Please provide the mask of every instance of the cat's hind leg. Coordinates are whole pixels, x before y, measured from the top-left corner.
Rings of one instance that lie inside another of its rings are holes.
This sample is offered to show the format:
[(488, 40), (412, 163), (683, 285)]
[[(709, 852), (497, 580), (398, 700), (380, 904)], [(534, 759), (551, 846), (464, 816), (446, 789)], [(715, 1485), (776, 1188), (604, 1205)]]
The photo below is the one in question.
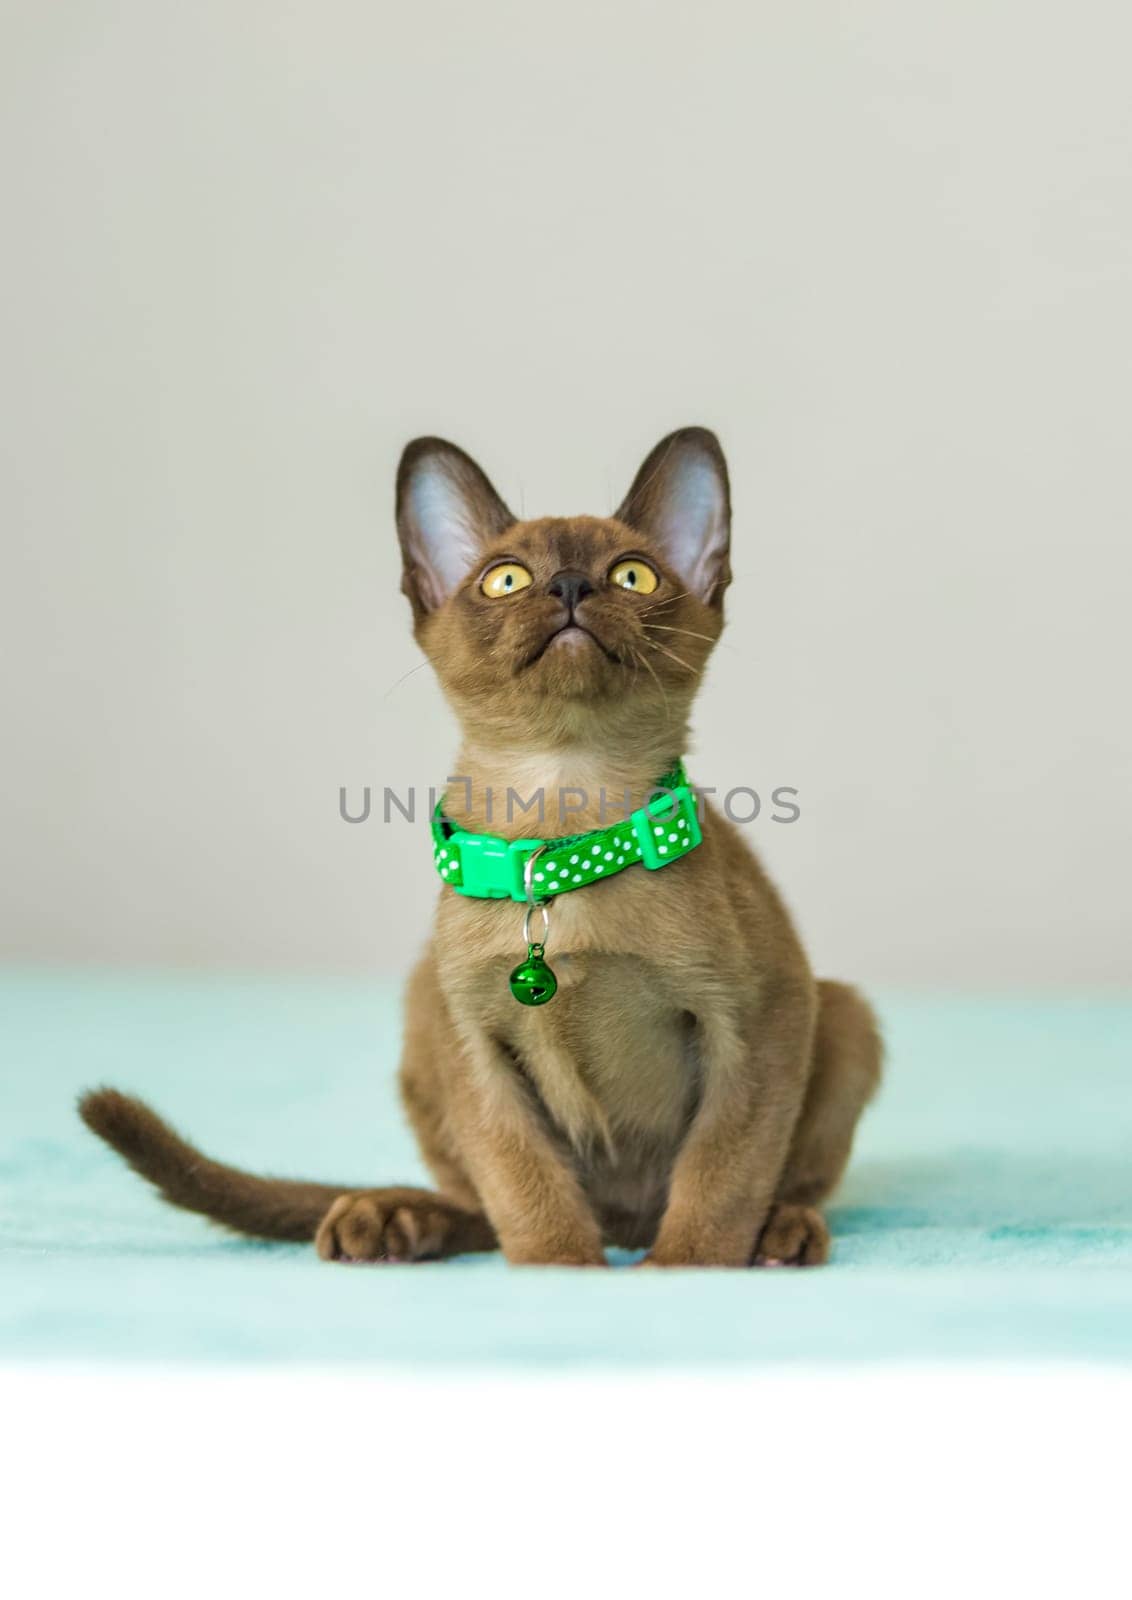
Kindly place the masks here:
[(315, 1240), (318, 1255), (324, 1260), (347, 1262), (411, 1262), (437, 1260), (465, 1253), (496, 1250), (497, 1239), (485, 1215), (464, 1208), (431, 1191), (415, 1188), (388, 1187), (346, 1193), (334, 1201), (319, 1225)]
[(389, 1186), (344, 1191), (329, 1205), (315, 1232), (316, 1251), (323, 1260), (347, 1263), (403, 1263), (436, 1261), (467, 1253), (495, 1251), (499, 1246), (455, 1141), (449, 1106), (449, 1065), (457, 1047), (436, 982), (434, 962), (426, 956), (411, 976), (407, 993), (405, 1040), (399, 1076), (401, 1099), (420, 1152), (437, 1188)]
[(811, 1077), (774, 1205), (757, 1244), (755, 1262), (761, 1265), (811, 1265), (826, 1262), (830, 1252), (830, 1231), (817, 1205), (835, 1189), (847, 1164), (858, 1119), (879, 1084), (883, 1049), (876, 1021), (868, 1002), (851, 986), (825, 980), (818, 985), (820, 1002), (815, 1036)]
[(345, 1192), (336, 1197), (321, 1219), (315, 1235), (316, 1250), (323, 1260), (347, 1262), (403, 1262), (434, 1261), (465, 1253), (496, 1250), (499, 1244), (455, 1146), (447, 1106), (448, 1084), (444, 1066), (455, 1048), (444, 1004), (437, 987), (434, 961), (426, 954), (410, 978), (407, 995), (405, 1040), (399, 1079), (402, 1102), (422, 1156), (438, 1189), (391, 1186)]

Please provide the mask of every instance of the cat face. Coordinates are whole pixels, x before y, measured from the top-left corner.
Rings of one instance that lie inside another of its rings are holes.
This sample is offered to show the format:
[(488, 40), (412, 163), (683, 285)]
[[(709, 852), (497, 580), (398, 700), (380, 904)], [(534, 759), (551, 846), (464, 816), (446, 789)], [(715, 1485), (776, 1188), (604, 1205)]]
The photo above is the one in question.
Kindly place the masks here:
[(397, 515), (404, 560), (403, 587), (413, 605), (415, 632), (461, 718), (527, 738), (554, 732), (577, 738), (615, 705), (620, 723), (628, 706), (642, 719), (683, 718), (722, 623), (722, 595), (727, 583), (730, 511), (726, 465), (714, 436), (694, 428), (666, 438), (647, 458), (616, 515), (516, 521), (477, 465), (454, 446), (435, 439), (417, 440), (405, 450), (398, 476)]

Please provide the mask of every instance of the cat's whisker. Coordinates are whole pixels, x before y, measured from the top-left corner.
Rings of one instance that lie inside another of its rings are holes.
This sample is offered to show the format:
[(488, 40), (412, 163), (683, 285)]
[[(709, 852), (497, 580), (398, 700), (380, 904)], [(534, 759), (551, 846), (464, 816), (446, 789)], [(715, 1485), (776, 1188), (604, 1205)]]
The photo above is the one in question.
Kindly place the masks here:
[(700, 676), (700, 670), (693, 667), (674, 652), (668, 649), (657, 641), (651, 639), (646, 641), (651, 648), (657, 650), (680, 665), (694, 676)]
[(645, 607), (643, 614), (647, 616), (653, 611), (670, 605), (683, 598), (688, 597), (690, 591), (680, 591), (675, 594), (666, 596), (663, 599), (652, 602), (649, 606)]
[(653, 630), (676, 632), (705, 641), (712, 644), (719, 642), (712, 637), (696, 631), (669, 625), (645, 622), (643, 625), (646, 631)]
[(392, 693), (411, 676), (431, 665), (430, 659), (426, 658), (423, 662), (419, 663), (398, 678), (385, 692), (382, 696), (383, 701), (389, 698)]
[(654, 680), (661, 694), (665, 706), (666, 714), (670, 714), (670, 706), (664, 686), (652, 665), (643, 654), (631, 649), (631, 654), (634, 662), (639, 661), (648, 671)]

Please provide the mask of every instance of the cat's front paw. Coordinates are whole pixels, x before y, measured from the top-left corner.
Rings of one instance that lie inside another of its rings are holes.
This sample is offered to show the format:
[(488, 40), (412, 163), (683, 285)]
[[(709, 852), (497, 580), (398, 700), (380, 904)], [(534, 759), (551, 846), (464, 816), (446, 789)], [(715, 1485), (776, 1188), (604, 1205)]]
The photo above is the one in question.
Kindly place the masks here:
[(751, 1245), (751, 1231), (745, 1231), (741, 1234), (713, 1233), (703, 1236), (695, 1233), (685, 1236), (674, 1234), (658, 1238), (649, 1252), (638, 1265), (651, 1268), (720, 1268), (745, 1269), (750, 1265)]
[(828, 1261), (831, 1250), (830, 1232), (823, 1216), (813, 1207), (796, 1204), (779, 1204), (773, 1208), (758, 1242), (754, 1259), (755, 1266), (806, 1266), (823, 1264)]

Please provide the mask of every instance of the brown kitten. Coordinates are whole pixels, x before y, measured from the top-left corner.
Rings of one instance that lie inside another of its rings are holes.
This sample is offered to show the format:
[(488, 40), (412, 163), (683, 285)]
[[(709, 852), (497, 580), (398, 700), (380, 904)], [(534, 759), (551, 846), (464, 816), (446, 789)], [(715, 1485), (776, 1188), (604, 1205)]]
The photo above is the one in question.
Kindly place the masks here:
[[(521, 951), (517, 904), (465, 898), (442, 887), (432, 939), (408, 984), (401, 1095), (438, 1192), (396, 1188), (355, 1191), (248, 1176), (202, 1158), (143, 1105), (108, 1089), (84, 1096), (81, 1115), (171, 1202), (257, 1236), (314, 1240), (324, 1259), (413, 1261), (499, 1247), (511, 1263), (603, 1265), (605, 1244), (649, 1248), (648, 1263), (666, 1266), (824, 1262), (830, 1235), (817, 1206), (842, 1176), (858, 1117), (880, 1079), (881, 1046), (871, 1009), (852, 988), (814, 980), (783, 905), (734, 826), (708, 808), (702, 845), (665, 872), (627, 870), (554, 902), (550, 955), (560, 984), (554, 1003), (534, 1009), (515, 1004), (506, 980)], [(729, 580), (730, 497), (726, 464), (714, 434), (684, 428), (655, 447), (615, 516), (516, 520), (473, 460), (444, 440), (418, 439), (405, 450), (397, 480), (397, 520), (415, 632), (465, 730), (456, 770), (469, 779), (468, 805), (453, 795), (450, 810), (471, 831), (504, 831), (486, 813), (486, 795), (545, 793), (547, 817), (519, 811), (506, 830), (512, 837), (559, 837), (609, 823), (600, 792), (638, 807), (686, 744), (690, 705), (723, 622), (722, 599)], [(636, 556), (658, 580), (647, 595), (610, 583), (612, 569)], [(482, 581), (505, 561), (525, 586), (491, 598)], [(582, 791), (580, 809), (555, 817), (559, 788)]]

